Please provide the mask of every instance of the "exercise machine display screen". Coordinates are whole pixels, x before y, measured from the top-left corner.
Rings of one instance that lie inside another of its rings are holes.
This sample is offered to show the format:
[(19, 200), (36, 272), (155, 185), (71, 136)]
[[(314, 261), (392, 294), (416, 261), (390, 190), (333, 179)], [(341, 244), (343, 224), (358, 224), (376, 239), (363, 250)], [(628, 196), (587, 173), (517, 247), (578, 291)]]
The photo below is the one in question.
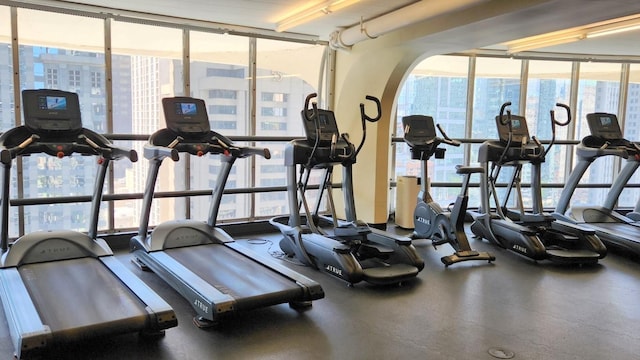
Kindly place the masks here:
[(77, 93), (48, 89), (42, 89), (40, 90), (25, 90), (22, 92), (23, 102), (23, 109), (25, 120), (25, 126), (36, 132), (79, 131), (82, 127), (79, 101)]
[(587, 121), (592, 135), (607, 140), (615, 140), (622, 139), (623, 137), (616, 115), (607, 113), (592, 113), (587, 115)]
[(197, 107), (195, 103), (186, 102), (182, 103), (176, 103), (176, 115), (197, 115)]
[(521, 128), (521, 124), (520, 120), (516, 119), (513, 119), (512, 122), (512, 129), (515, 131), (519, 130)]
[(38, 96), (39, 110), (66, 110), (67, 106), (66, 97), (62, 96)]
[(163, 108), (167, 127), (179, 134), (202, 134), (210, 132), (209, 118), (208, 117), (204, 100), (190, 97), (172, 97), (162, 99)]
[(496, 116), (496, 122), (499, 135), (500, 141), (506, 143), (509, 141), (509, 134), (511, 131), (511, 142), (517, 144), (521, 144), (523, 140), (528, 141), (529, 137), (529, 133), (527, 123), (525, 117), (518, 115), (511, 115), (511, 127), (508, 123), (503, 125), (500, 120), (500, 116)]
[(319, 142), (324, 143), (331, 143), (334, 133), (337, 137), (339, 133), (334, 113), (332, 111), (319, 109), (317, 111), (317, 125), (320, 132), (319, 137), (316, 133), (316, 119), (312, 116), (310, 122), (304, 118), (304, 113), (302, 113), (304, 126), (308, 141), (315, 142), (316, 138), (319, 138)]

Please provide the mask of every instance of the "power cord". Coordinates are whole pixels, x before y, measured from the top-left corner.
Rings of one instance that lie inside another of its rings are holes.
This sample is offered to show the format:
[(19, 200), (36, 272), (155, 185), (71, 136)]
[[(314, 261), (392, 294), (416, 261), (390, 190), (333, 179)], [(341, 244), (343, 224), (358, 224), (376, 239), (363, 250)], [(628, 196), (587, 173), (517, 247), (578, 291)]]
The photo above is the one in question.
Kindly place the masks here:
[(256, 245), (259, 246), (268, 244), (269, 246), (267, 250), (268, 254), (272, 257), (276, 259), (284, 261), (294, 265), (307, 267), (308, 265), (300, 261), (293, 257), (289, 256), (282, 251), (278, 249), (279, 250), (273, 250), (274, 242), (268, 239), (256, 238), (258, 239), (248, 239), (247, 242), (252, 245)]

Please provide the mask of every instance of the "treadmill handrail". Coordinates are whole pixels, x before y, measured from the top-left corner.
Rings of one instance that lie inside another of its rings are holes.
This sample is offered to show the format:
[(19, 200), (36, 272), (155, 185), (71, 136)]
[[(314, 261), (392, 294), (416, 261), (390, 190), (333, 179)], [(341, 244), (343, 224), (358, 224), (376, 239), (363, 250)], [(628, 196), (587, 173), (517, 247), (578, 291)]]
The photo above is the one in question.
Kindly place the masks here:
[(148, 141), (144, 146), (144, 157), (150, 160), (153, 159), (161, 160), (169, 156), (174, 161), (179, 161), (179, 153), (187, 153), (198, 156), (202, 156), (206, 154), (230, 156), (237, 158), (243, 158), (256, 155), (264, 157), (266, 159), (270, 159), (271, 155), (269, 149), (256, 147), (235, 145), (230, 139), (216, 132), (212, 131), (202, 135), (194, 136), (190, 134), (179, 133), (165, 127), (151, 135)]
[(33, 154), (43, 153), (60, 158), (74, 154), (87, 155), (96, 155), (101, 156), (106, 159), (115, 160), (125, 157), (129, 159), (133, 162), (137, 162), (137, 152), (132, 149), (127, 149), (115, 146), (112, 142), (102, 135), (89, 129), (82, 128), (80, 133), (72, 137), (56, 137), (46, 133), (37, 134), (25, 126), (20, 126), (9, 130), (0, 135), (0, 148), (2, 148), (0, 158), (4, 164), (20, 155), (25, 156)]

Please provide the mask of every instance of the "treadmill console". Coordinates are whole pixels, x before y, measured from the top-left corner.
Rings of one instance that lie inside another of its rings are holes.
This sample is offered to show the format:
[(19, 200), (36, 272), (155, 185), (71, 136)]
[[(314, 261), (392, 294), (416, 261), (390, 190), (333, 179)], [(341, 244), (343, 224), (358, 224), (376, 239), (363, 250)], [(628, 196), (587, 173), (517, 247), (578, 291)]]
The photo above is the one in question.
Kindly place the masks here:
[[(512, 143), (521, 146), (523, 142), (526, 143), (529, 141), (529, 133), (527, 123), (525, 117), (517, 115), (511, 115), (511, 129), (512, 135), (511, 139)], [(499, 135), (500, 141), (505, 144), (509, 142), (509, 124), (502, 124), (500, 120), (500, 116), (496, 116), (496, 123)], [(507, 117), (507, 115), (503, 115), (503, 119)]]
[(210, 131), (210, 125), (204, 100), (190, 97), (173, 97), (169, 98), (163, 98), (162, 101), (166, 124), (168, 128), (179, 134), (188, 136), (192, 135), (196, 136), (205, 134)]
[(619, 140), (624, 138), (616, 115), (607, 113), (591, 113), (587, 115), (587, 120), (592, 136), (607, 140)]
[[(339, 132), (336, 119), (333, 111), (320, 109), (315, 110), (317, 111), (309, 110), (303, 110), (301, 113), (303, 120), (304, 127), (307, 139), (310, 143), (315, 144), (317, 138), (320, 145), (326, 145), (331, 144), (333, 137), (339, 138)], [(312, 113), (315, 112), (316, 116), (318, 117), (316, 126), (316, 120)], [(317, 134), (317, 127), (319, 130), (319, 134)], [(305, 111), (307, 111), (307, 116), (305, 116)]]
[(25, 126), (35, 133), (79, 133), (82, 129), (82, 125), (79, 101), (77, 93), (58, 90), (44, 89), (39, 90), (23, 90), (22, 95)]
[(417, 115), (411, 115), (409, 116), (404, 116), (402, 120), (404, 131), (404, 139), (407, 144), (412, 147), (424, 147), (432, 144), (437, 135), (434, 120), (431, 116)]

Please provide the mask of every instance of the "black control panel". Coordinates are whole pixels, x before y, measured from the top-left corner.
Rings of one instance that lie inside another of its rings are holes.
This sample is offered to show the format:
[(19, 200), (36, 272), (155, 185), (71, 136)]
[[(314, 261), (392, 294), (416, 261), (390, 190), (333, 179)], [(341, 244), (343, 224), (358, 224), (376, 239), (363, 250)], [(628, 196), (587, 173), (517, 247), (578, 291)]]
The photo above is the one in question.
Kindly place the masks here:
[(24, 120), (26, 127), (35, 133), (61, 132), (72, 133), (81, 132), (82, 126), (81, 115), (78, 94), (59, 90), (45, 89), (37, 90), (22, 90)]
[[(541, 144), (531, 141), (526, 119), (523, 115), (502, 115), (502, 122), (500, 116), (495, 116), (496, 124), (499, 136), (499, 141), (489, 141), (482, 144), (479, 150), (478, 161), (483, 162), (489, 161), (504, 164), (511, 163), (515, 165), (524, 162), (533, 162), (531, 161), (543, 162), (545, 151)], [(510, 137), (511, 132), (511, 140), (509, 143)]]
[(294, 140), (290, 143), (285, 150), (285, 165), (302, 164), (313, 167), (322, 167), (350, 160), (354, 162), (355, 147), (344, 134), (344, 136), (339, 133), (337, 122), (333, 111), (323, 109), (319, 109), (314, 107), (314, 109), (302, 110), (301, 115), (306, 136), (306, 139)]
[[(513, 146), (521, 146), (521, 144), (529, 142), (529, 132), (526, 119), (522, 116), (518, 115), (503, 115), (503, 121), (508, 123), (504, 124), (500, 120), (500, 116), (496, 116), (495, 120), (496, 120), (497, 129), (499, 134), (500, 141), (506, 144), (509, 140), (510, 127), (512, 134), (511, 139)], [(506, 120), (507, 116), (511, 119), (509, 124)]]
[(404, 131), (404, 140), (410, 147), (414, 148), (427, 146), (433, 143), (433, 142), (437, 137), (434, 120), (431, 116), (419, 115), (412, 115), (408, 116), (404, 116), (402, 120)]
[(163, 98), (162, 101), (166, 124), (168, 128), (176, 132), (187, 136), (191, 135), (201, 135), (210, 132), (210, 125), (206, 107), (204, 100), (190, 97), (172, 97), (170, 98)]
[[(336, 140), (339, 136), (339, 132), (334, 112), (329, 110), (317, 109), (315, 111), (303, 110), (301, 114), (307, 139), (311, 143), (315, 143), (317, 138), (320, 145), (327, 145)], [(316, 115), (317, 117), (317, 125), (316, 122)]]
[(591, 133), (591, 135), (606, 140), (619, 140), (624, 138), (616, 115), (607, 113), (591, 113), (587, 115), (587, 120)]

